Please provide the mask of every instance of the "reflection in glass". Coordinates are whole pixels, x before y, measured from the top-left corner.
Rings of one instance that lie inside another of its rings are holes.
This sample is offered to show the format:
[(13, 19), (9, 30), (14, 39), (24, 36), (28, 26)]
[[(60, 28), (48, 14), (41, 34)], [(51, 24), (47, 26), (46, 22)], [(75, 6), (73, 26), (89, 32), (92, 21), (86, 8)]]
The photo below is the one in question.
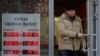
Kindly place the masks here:
[[(48, 50), (48, 27), (49, 29), (48, 24), (48, 0), (0, 0), (0, 19), (3, 12), (4, 13), (33, 13), (34, 15), (34, 13), (42, 15), (41, 16), (41, 30), (40, 28), (41, 32), (41, 37), (39, 38), (41, 38), (40, 42), (41, 40), (41, 56), (48, 56), (49, 53), (48, 52), (49, 48)], [(1, 50), (1, 44), (0, 46), (0, 52)], [(1, 28), (0, 27), (0, 31), (1, 33)], [(1, 38), (0, 39), (0, 44), (1, 42)], [(0, 25), (1, 27), (1, 23)], [(1, 34), (0, 35), (1, 37)]]

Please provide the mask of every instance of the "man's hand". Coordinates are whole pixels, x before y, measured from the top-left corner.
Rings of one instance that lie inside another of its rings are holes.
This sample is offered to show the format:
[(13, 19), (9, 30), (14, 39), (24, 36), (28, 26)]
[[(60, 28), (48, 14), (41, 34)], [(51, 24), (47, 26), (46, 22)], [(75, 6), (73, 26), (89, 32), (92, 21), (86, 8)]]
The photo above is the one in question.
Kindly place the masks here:
[(78, 33), (77, 36), (78, 38), (82, 38), (83, 36), (83, 34), (82, 33)]

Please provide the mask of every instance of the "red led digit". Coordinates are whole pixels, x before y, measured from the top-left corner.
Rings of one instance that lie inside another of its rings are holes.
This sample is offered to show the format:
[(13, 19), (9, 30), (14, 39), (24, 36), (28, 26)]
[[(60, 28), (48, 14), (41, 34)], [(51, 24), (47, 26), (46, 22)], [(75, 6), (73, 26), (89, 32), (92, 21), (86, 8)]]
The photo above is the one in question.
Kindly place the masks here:
[(37, 32), (24, 32), (23, 35), (25, 37), (39, 37), (39, 33)]
[(38, 46), (39, 44), (39, 42), (38, 41), (34, 41), (33, 44), (34, 46)]
[(6, 32), (4, 33), (6, 37), (19, 37), (20, 35), (20, 33), (18, 32)]
[(34, 37), (39, 37), (39, 33), (37, 32), (35, 32), (33, 33)]
[(17, 41), (16, 41), (14, 42), (13, 43), (14, 46), (19, 46), (21, 44)]
[(32, 32), (24, 32), (24, 37), (32, 37)]
[(37, 41), (24, 41), (23, 44), (25, 46), (38, 46), (39, 44), (39, 42)]
[(31, 46), (32, 41), (27, 41), (27, 46)]
[(32, 50), (27, 50), (27, 54), (32, 54)]
[(27, 45), (26, 41), (24, 41), (23, 44), (25, 47)]
[(18, 50), (13, 50), (14, 55), (15, 54), (19, 54), (21, 52)]
[(38, 55), (39, 53), (39, 51), (37, 50), (27, 50), (27, 54), (33, 54)]
[(7, 46), (12, 46), (12, 42), (10, 41), (4, 41), (4, 45)]
[(18, 50), (8, 50), (8, 54), (19, 54), (21, 52)]
[(33, 54), (39, 54), (39, 51), (37, 50), (32, 51), (35, 53)]
[(19, 32), (13, 32), (13, 37), (19, 37)]
[(4, 41), (4, 46), (7, 46), (8, 45), (7, 41)]
[(6, 36), (8, 37), (12, 37), (12, 33), (10, 32), (6, 32)]
[(10, 50), (9, 49), (8, 54), (13, 54), (13, 52), (14, 51)]
[(19, 46), (20, 45), (19, 41), (4, 41), (4, 46)]

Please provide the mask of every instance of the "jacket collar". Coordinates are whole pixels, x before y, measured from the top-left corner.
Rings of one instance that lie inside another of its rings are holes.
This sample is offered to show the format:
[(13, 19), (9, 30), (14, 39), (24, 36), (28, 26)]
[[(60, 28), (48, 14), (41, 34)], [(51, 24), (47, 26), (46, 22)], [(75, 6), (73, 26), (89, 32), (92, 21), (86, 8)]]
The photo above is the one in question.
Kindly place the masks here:
[[(65, 11), (61, 16), (62, 19), (66, 19), (70, 21), (70, 19)], [(73, 21), (82, 21), (80, 17), (76, 15), (75, 16), (75, 20)]]

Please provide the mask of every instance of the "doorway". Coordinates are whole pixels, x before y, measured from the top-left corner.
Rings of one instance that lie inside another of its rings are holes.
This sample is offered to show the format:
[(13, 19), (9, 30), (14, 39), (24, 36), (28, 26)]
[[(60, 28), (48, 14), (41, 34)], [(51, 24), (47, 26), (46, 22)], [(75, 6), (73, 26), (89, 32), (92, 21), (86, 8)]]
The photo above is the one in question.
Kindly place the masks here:
[(55, 19), (55, 56), (58, 55), (59, 56), (59, 52), (57, 48), (58, 48), (58, 41), (57, 41), (59, 37), (59, 33), (56, 24), (57, 26), (58, 19), (61, 14), (65, 11), (65, 6), (68, 4), (75, 4), (77, 7), (77, 13), (82, 19), (82, 25), (84, 34), (86, 37), (87, 49), (86, 52), (87, 50), (87, 55), (90, 56), (99, 56), (99, 45), (100, 47), (99, 40), (100, 40), (99, 36), (100, 38), (99, 33), (100, 32), (99, 30), (100, 24), (99, 26), (100, 23), (99, 22), (100, 18), (99, 20), (100, 14), (99, 16), (100, 12), (99, 10), (100, 6), (99, 2), (100, 2), (99, 0), (72, 0), (74, 1), (70, 0), (55, 0), (54, 6), (55, 6), (54, 10), (55, 10), (54, 14), (55, 18), (54, 21)]

